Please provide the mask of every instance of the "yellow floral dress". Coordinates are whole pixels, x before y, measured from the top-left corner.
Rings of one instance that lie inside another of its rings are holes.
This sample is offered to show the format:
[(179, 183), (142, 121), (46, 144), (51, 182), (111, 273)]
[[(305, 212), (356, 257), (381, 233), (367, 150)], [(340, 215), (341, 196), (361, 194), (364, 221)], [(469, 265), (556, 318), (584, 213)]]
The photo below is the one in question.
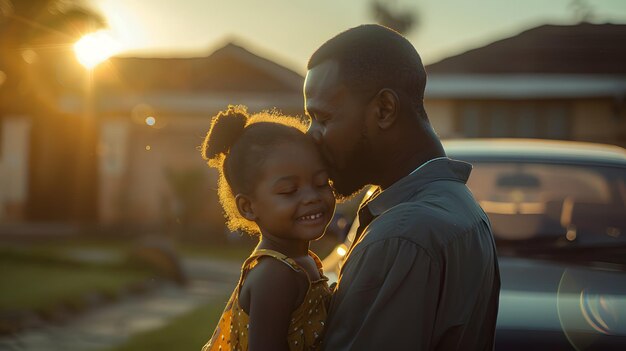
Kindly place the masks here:
[[(203, 346), (202, 351), (248, 351), (248, 337), (249, 317), (239, 304), (238, 298), (240, 289), (248, 272), (256, 266), (260, 257), (265, 256), (270, 256), (284, 263), (296, 271), (307, 273), (294, 260), (276, 251), (260, 249), (254, 251), (250, 257), (244, 262), (240, 279), (238, 284), (229, 300), (211, 339)], [(310, 350), (317, 350), (320, 345), (331, 294), (326, 278), (323, 274), (321, 261), (313, 252), (309, 251), (309, 255), (313, 258), (318, 268), (321, 278), (314, 281), (309, 280), (309, 288), (302, 303), (292, 314), (288, 335), (288, 343), (291, 351)]]

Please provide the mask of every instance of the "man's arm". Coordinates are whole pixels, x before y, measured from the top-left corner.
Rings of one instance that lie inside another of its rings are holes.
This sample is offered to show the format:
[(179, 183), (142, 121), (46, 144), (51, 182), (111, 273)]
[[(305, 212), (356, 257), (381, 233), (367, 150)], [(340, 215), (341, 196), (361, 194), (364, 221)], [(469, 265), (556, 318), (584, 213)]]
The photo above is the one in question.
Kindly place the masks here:
[(346, 263), (332, 304), (324, 342), (324, 350), (362, 350), (415, 349), (426, 350), (432, 347), (432, 333), (434, 326), (440, 286), (440, 269), (423, 248), (410, 241), (400, 238), (390, 238), (369, 244), (365, 247), (357, 247)]

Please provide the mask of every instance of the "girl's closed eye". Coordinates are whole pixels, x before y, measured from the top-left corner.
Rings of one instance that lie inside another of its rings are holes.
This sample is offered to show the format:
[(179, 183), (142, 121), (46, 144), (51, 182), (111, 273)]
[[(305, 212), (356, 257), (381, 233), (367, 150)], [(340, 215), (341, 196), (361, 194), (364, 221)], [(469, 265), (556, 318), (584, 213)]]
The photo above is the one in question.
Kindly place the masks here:
[(288, 187), (282, 187), (276, 190), (276, 193), (280, 195), (292, 195), (296, 193), (298, 189), (296, 186), (290, 186)]
[(291, 190), (285, 191), (278, 194), (287, 196), (294, 195), (297, 191), (297, 189), (293, 189)]

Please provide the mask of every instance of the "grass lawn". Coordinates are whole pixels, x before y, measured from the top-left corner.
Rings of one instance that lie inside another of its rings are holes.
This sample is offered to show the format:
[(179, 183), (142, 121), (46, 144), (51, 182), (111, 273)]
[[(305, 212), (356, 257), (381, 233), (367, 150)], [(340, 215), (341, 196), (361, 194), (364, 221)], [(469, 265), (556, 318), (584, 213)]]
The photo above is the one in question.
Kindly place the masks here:
[[(107, 296), (114, 296), (123, 288), (133, 283), (140, 282), (148, 278), (150, 273), (128, 268), (123, 261), (131, 251), (133, 242), (120, 240), (75, 240), (62, 241), (13, 246), (9, 244), (0, 245), (0, 312), (7, 311), (23, 310), (45, 312), (62, 304), (71, 307), (81, 308), (86, 294), (98, 293)], [(254, 240), (246, 240), (240, 243), (226, 243), (218, 245), (179, 243), (174, 248), (180, 256), (186, 256), (243, 262), (255, 245)], [(83, 262), (69, 254), (77, 250), (84, 250), (88, 253), (101, 251), (113, 254), (120, 259), (102, 264), (90, 262)]]
[(87, 266), (79, 266), (59, 263), (1, 259), (0, 267), (0, 310), (35, 310), (42, 311), (55, 306), (59, 303), (63, 303), (78, 307), (84, 294), (97, 292), (106, 295), (114, 295), (123, 287), (127, 286), (131, 283), (142, 281), (148, 277), (145, 273), (101, 267)]
[(186, 350), (193, 351), (200, 351), (203, 345), (207, 342), (210, 337), (225, 306), (225, 302), (229, 298), (225, 296), (215, 300), (173, 320), (170, 324), (161, 328), (151, 331), (133, 336), (128, 342), (121, 346), (107, 351), (141, 351), (145, 350), (156, 351)]

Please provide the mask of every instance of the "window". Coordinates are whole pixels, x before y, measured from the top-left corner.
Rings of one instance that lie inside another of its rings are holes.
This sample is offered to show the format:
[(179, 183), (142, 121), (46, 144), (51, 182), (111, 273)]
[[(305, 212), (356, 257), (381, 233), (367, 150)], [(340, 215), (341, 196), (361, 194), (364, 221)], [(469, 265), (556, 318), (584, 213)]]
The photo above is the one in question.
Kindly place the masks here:
[(460, 104), (458, 116), (457, 131), (465, 137), (472, 138), (536, 138), (559, 139), (568, 139), (570, 134), (570, 122), (568, 118), (569, 111), (567, 103), (553, 102), (519, 102), (515, 101), (503, 102), (483, 101), (485, 102), (464, 102)]

